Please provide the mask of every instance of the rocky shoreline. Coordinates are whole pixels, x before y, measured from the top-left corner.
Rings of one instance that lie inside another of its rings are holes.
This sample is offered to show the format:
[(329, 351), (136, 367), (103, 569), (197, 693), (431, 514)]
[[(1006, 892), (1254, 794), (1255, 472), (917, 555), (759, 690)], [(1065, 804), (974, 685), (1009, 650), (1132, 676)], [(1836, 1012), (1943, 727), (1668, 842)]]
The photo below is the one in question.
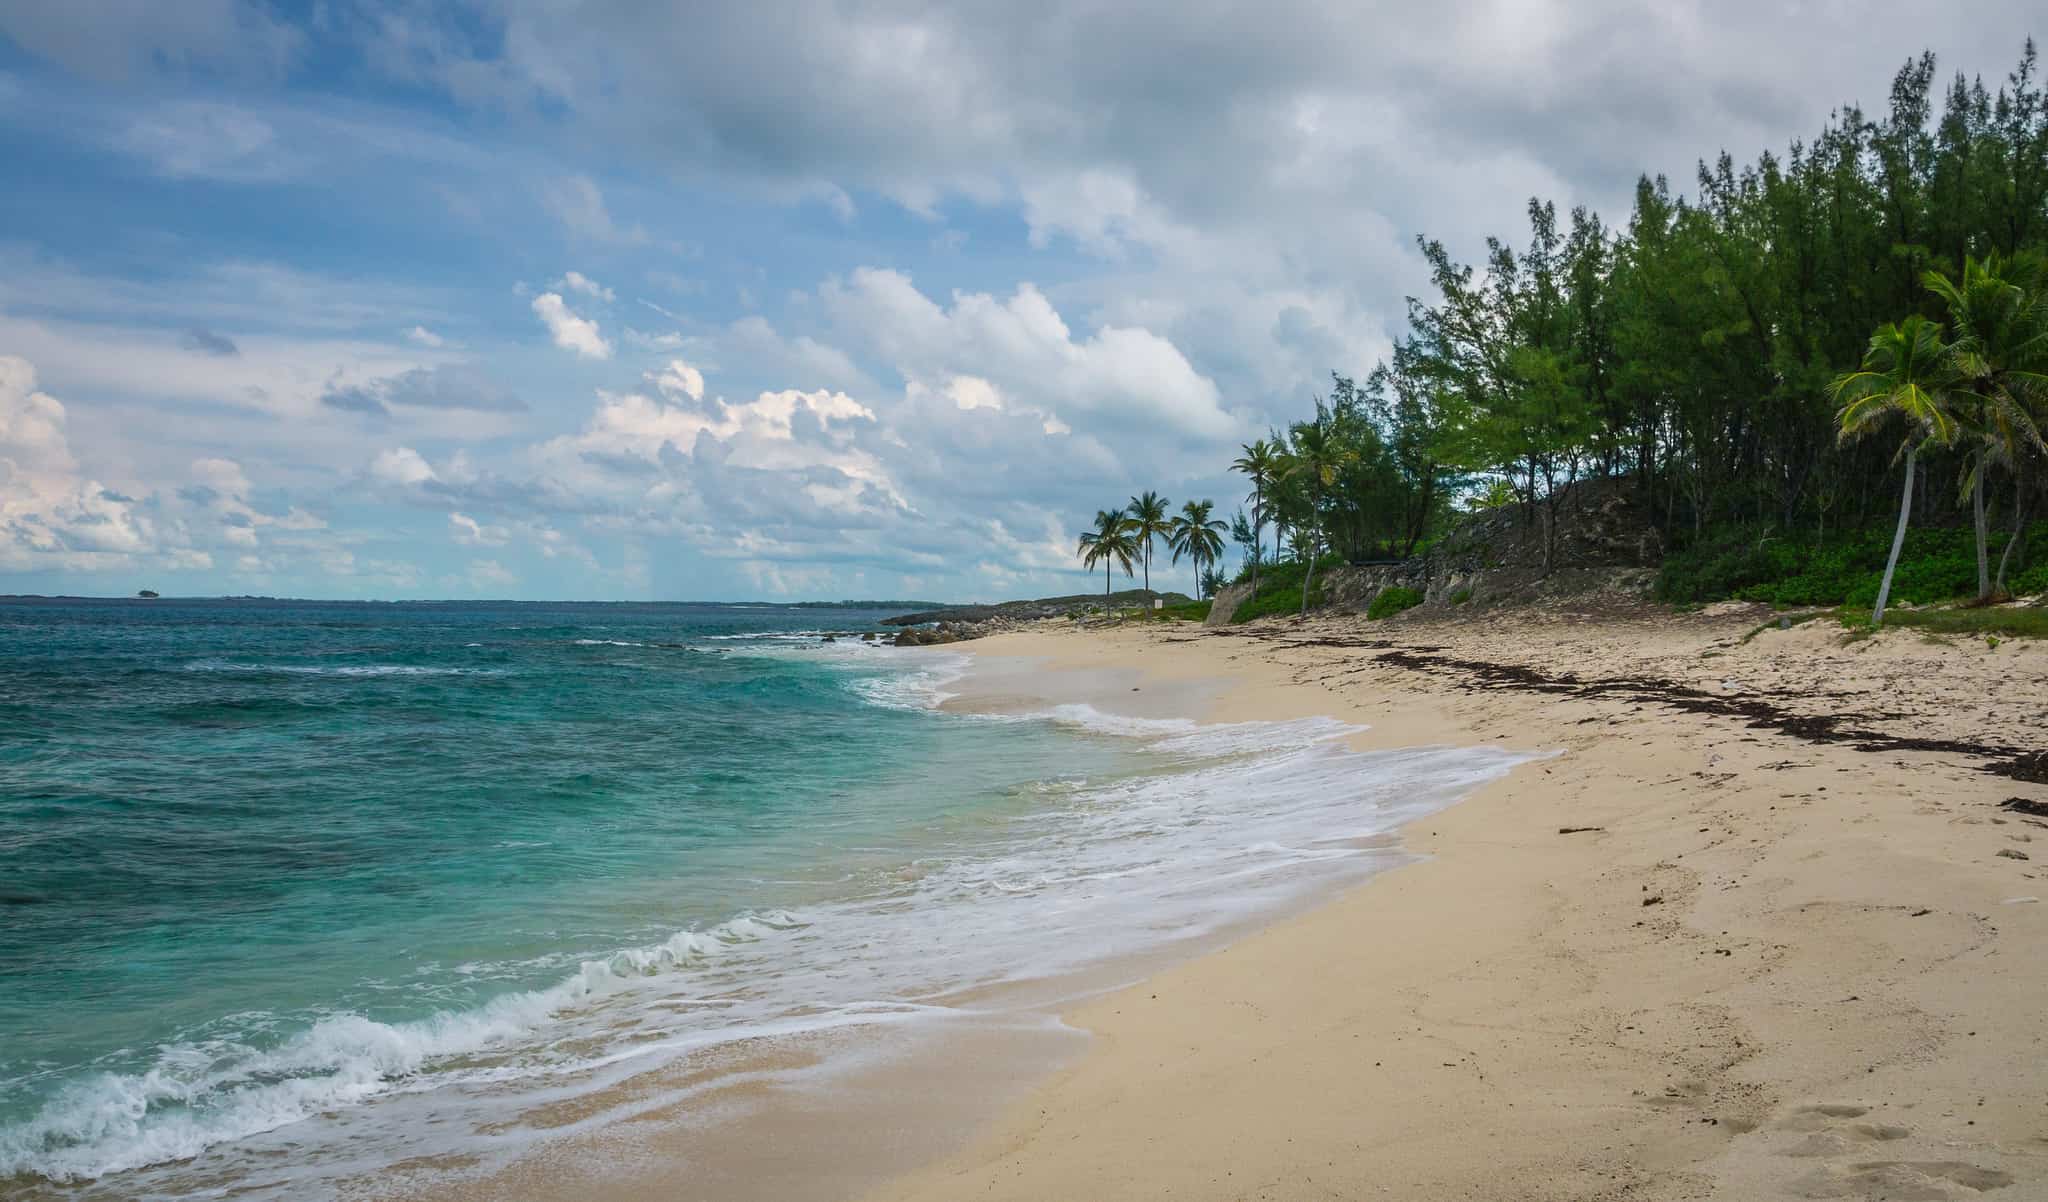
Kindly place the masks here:
[(1049, 619), (1071, 619), (1111, 609), (1142, 608), (1155, 599), (1170, 606), (1187, 603), (1190, 599), (1179, 592), (1132, 590), (1109, 594), (1081, 594), (981, 605), (956, 606), (907, 614), (881, 620), (883, 625), (904, 628), (889, 641), (895, 646), (931, 646), (966, 641), (1022, 628), (1028, 624)]

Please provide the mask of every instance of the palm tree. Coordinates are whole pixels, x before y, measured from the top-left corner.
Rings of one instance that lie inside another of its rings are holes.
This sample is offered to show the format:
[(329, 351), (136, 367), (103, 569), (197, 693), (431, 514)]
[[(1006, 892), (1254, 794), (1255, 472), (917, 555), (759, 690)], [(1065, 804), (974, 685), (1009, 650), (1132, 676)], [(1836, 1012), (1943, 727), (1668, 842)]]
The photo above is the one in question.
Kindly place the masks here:
[(2002, 584), (2013, 543), (2009, 540), (1996, 585), (1990, 574), (1984, 493), (1987, 470), (1994, 462), (2003, 465), (2017, 480), (2016, 508), (2023, 508), (2025, 489), (2024, 471), (2033, 449), (2047, 450), (2035, 412), (2048, 397), (2048, 271), (2039, 260), (2022, 260), (2003, 269), (1995, 254), (1982, 261), (1967, 256), (1960, 281), (1930, 270), (1923, 283), (1946, 303), (1954, 335), (1948, 354), (1958, 377), (1957, 390), (1968, 416), (1974, 451), (1967, 459), (1962, 488), (1972, 499), (1978, 573), (1978, 601), (1988, 601)]
[(1259, 560), (1261, 556), (1259, 539), (1266, 521), (1265, 503), (1268, 492), (1278, 477), (1281, 465), (1281, 450), (1272, 441), (1260, 439), (1248, 444), (1241, 444), (1242, 455), (1230, 465), (1231, 469), (1245, 474), (1251, 482), (1253, 553), (1251, 562), (1253, 590), (1256, 594)]
[(1105, 567), (1105, 614), (1110, 610), (1111, 584), (1110, 570), (1112, 565), (1120, 565), (1130, 577), (1138, 551), (1131, 518), (1121, 509), (1098, 512), (1095, 519), (1095, 528), (1080, 535), (1077, 550), (1086, 568), (1092, 569), (1099, 562)]
[(1149, 568), (1152, 559), (1155, 539), (1170, 539), (1172, 528), (1168, 516), (1169, 501), (1157, 493), (1149, 490), (1130, 500), (1127, 511), (1143, 562), (1144, 574), (1144, 587), (1148, 604), (1152, 596), (1149, 584)]
[(1224, 547), (1222, 533), (1228, 529), (1228, 524), (1219, 519), (1212, 519), (1213, 500), (1184, 502), (1181, 513), (1172, 520), (1168, 541), (1173, 562), (1177, 563), (1183, 554), (1188, 555), (1195, 567), (1199, 597), (1206, 591), (1207, 565), (1212, 564), (1222, 555)]
[(1909, 419), (1909, 429), (1902, 447), (1906, 462), (1899, 519), (1873, 613), (1873, 625), (1880, 625), (1910, 517), (1914, 473), (1918, 452), (1925, 445), (1947, 446), (1961, 429), (1952, 411), (1955, 372), (1941, 326), (1916, 314), (1898, 323), (1886, 323), (1872, 335), (1863, 362), (1863, 370), (1841, 376), (1833, 384), (1830, 391), (1841, 407), (1837, 417), (1841, 438), (1846, 441), (1864, 433), (1895, 411)]
[(1309, 603), (1316, 558), (1321, 544), (1321, 502), (1323, 490), (1333, 484), (1341, 467), (1357, 458), (1357, 452), (1344, 445), (1332, 428), (1332, 422), (1320, 420), (1298, 424), (1293, 428), (1291, 459), (1293, 469), (1306, 483), (1308, 498), (1307, 518), (1309, 531), (1307, 568), (1304, 575), (1301, 614), (1305, 615)]

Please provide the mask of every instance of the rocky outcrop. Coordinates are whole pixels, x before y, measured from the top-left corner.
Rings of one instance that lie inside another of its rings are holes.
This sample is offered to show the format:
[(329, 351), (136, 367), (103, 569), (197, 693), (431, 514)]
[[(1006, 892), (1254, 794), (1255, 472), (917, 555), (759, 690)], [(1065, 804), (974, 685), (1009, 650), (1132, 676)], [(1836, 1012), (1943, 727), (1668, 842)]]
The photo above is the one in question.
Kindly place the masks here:
[[(1383, 590), (1395, 587), (1414, 589), (1432, 606), (1533, 602), (1607, 594), (1638, 598), (1650, 589), (1664, 550), (1658, 530), (1626, 482), (1599, 480), (1580, 483), (1559, 506), (1552, 567), (1545, 572), (1543, 537), (1545, 512), (1516, 505), (1468, 516), (1427, 552), (1406, 560), (1341, 566), (1321, 575), (1323, 607), (1363, 613)], [(1206, 625), (1226, 625), (1252, 593), (1246, 584), (1227, 587), (1217, 598)]]
[(979, 638), (1015, 627), (1019, 623), (1009, 620), (993, 618), (978, 622), (941, 622), (931, 627), (909, 627), (898, 633), (890, 642), (895, 647), (917, 647), (949, 644)]
[(1610, 592), (1637, 596), (1650, 587), (1663, 552), (1660, 534), (1625, 482), (1600, 480), (1581, 483), (1560, 507), (1551, 571), (1544, 572), (1543, 514), (1516, 505), (1470, 516), (1424, 555), (1393, 563), (1349, 565), (1331, 570), (1324, 579), (1325, 606), (1363, 612), (1386, 587), (1414, 588), (1431, 605), (1533, 601)]
[(1016, 622), (1062, 617), (1102, 610), (1106, 604), (1113, 608), (1142, 608), (1151, 599), (1158, 599), (1168, 606), (1186, 604), (1192, 599), (1178, 592), (1156, 591), (1148, 595), (1143, 590), (1129, 589), (1106, 596), (1099, 592), (1037, 599), (1012, 601), (991, 605), (967, 605), (907, 614), (882, 620), (881, 624), (895, 626), (918, 626), (949, 623), (973, 624), (993, 620)]

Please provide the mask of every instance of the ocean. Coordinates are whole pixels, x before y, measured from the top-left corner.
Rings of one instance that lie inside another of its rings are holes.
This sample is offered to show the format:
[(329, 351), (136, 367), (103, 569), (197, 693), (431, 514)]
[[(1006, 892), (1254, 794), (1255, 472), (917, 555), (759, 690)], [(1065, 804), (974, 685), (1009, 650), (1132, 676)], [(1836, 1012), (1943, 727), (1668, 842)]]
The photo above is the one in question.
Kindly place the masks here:
[(883, 611), (721, 605), (0, 600), (0, 1188), (56, 1197), (326, 1197), (386, 1164), (499, 1164), (542, 1135), (537, 1107), (603, 1107), (621, 1084), (738, 1046), (948, 1020), (1011, 985), (1056, 980), (1162, 950), (1196, 947), (1400, 860), (1370, 838), (1503, 774), (1517, 758), (1490, 748), (1349, 751), (1346, 726), (1323, 720), (1212, 725), (1117, 716), (1074, 704), (997, 717), (939, 709), (965, 656), (861, 642)]

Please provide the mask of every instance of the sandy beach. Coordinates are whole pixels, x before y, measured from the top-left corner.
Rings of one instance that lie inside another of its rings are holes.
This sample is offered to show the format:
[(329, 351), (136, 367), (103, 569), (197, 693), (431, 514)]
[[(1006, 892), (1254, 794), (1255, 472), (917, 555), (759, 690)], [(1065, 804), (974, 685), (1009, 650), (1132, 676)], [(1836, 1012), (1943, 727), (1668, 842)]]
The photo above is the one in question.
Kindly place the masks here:
[(553, 1117), (564, 1137), (498, 1173), (414, 1189), (401, 1174), (364, 1187), (366, 1197), (772, 1199), (949, 1202), (958, 1199), (1939, 1199), (2048, 1197), (2048, 1064), (2038, 1006), (2048, 984), (2048, 818), (2027, 808), (2048, 805), (2048, 649), (2036, 643), (1931, 638), (1907, 629), (1854, 640), (1823, 619), (1784, 628), (1767, 608), (1729, 604), (1686, 615), (1651, 606), (1579, 604), (1375, 622), (1342, 615), (1211, 630), (1175, 623), (1088, 630), (1061, 622), (913, 655), (972, 658), (947, 708), (1028, 714), (1075, 703), (1123, 717), (1219, 723), (1331, 718), (1356, 725), (1355, 751), (1491, 745), (1530, 756), (1497, 781), (1373, 844), (1398, 866), (1205, 943), (990, 997), (951, 999), (961, 1018), (923, 1039), (857, 1029), (832, 1045), (734, 1047), (734, 1063), (638, 1080), (644, 1109), (605, 1098), (605, 1122), (572, 1107)]
[(1422, 861), (1377, 877), (1338, 900), (1063, 1014), (1093, 1036), (1085, 1052), (947, 1159), (871, 1193), (872, 1202), (974, 1198), (1559, 1199), (2048, 1197), (2048, 1072), (2039, 1007), (2048, 983), (2047, 823), (2002, 803), (2048, 803), (2043, 771), (2048, 655), (2038, 644), (1934, 639), (1906, 630), (1855, 641), (1822, 620), (1785, 629), (1763, 608), (1729, 604), (1686, 616), (1643, 607), (1370, 623), (1352, 617), (1206, 631), (1175, 625), (1015, 634), (980, 641), (958, 705), (993, 708), (1084, 697), (1128, 711), (1222, 721), (1328, 715), (1369, 726), (1365, 746), (1478, 743), (1554, 753), (1402, 833)]

